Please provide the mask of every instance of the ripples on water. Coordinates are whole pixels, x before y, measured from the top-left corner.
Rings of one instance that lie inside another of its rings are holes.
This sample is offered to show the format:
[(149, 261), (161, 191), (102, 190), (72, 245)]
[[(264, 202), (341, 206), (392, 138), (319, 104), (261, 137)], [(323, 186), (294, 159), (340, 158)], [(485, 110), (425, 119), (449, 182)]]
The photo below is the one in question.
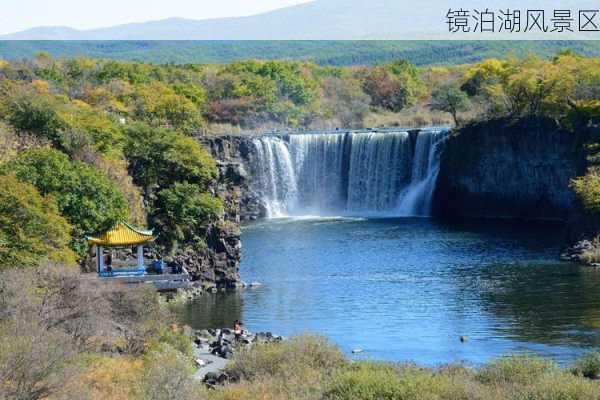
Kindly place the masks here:
[[(398, 361), (411, 360), (430, 365), (456, 361), (479, 363), (503, 354), (525, 351), (532, 351), (566, 363), (585, 350), (600, 344), (600, 271), (556, 262), (562, 238), (561, 227), (547, 224), (522, 225), (506, 222), (471, 222), (453, 226), (426, 219), (353, 219), (333, 217), (271, 220), (249, 225), (243, 231), (242, 279), (247, 282), (260, 281), (264, 286), (235, 293), (207, 295), (184, 310), (184, 316), (190, 324), (200, 328), (230, 325), (236, 319), (241, 319), (251, 331), (270, 330), (280, 334), (291, 335), (309, 331), (325, 334), (347, 351), (359, 347), (365, 350), (361, 357)], [(470, 337), (464, 344), (459, 341), (461, 334)]]

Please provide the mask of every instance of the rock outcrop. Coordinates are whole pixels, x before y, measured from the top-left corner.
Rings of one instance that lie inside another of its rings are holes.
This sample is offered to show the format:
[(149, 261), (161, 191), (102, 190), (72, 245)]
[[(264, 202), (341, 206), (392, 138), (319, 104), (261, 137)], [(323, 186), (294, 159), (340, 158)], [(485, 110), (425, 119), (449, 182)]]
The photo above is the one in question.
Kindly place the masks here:
[(241, 259), (241, 231), (240, 227), (242, 220), (251, 218), (253, 207), (247, 181), (248, 176), (241, 159), (242, 141), (238, 141), (220, 138), (212, 140), (198, 139), (211, 153), (217, 161), (219, 172), (219, 178), (212, 188), (213, 193), (223, 200), (224, 214), (220, 219), (211, 223), (204, 232), (203, 237), (206, 246), (202, 248), (186, 248), (178, 251), (170, 261), (185, 268), (192, 277), (203, 288), (235, 288), (240, 285), (239, 266)]
[(496, 120), (469, 125), (454, 133), (447, 141), (443, 150), (438, 181), (434, 198), (434, 213), (438, 216), (457, 218), (472, 217), (476, 218), (505, 217), (528, 220), (537, 219), (568, 220), (577, 205), (577, 200), (569, 186), (571, 179), (583, 174), (586, 167), (581, 135), (561, 129), (555, 121), (546, 119), (532, 119), (510, 124), (505, 120)]
[(221, 193), (226, 195), (239, 216), (240, 221), (254, 220), (265, 216), (265, 209), (257, 195), (251, 189), (251, 178), (252, 172), (249, 166), (255, 165), (254, 159), (255, 155), (252, 143), (252, 136), (244, 136), (226, 135), (224, 136), (201, 136), (197, 138), (217, 161), (221, 174)]

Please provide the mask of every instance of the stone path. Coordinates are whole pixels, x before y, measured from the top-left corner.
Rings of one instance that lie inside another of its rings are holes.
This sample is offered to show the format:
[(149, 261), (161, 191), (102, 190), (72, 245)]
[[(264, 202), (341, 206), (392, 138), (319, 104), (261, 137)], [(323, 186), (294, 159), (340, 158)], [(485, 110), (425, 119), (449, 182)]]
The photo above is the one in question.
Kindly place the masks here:
[(225, 359), (211, 354), (209, 348), (204, 348), (194, 347), (194, 358), (202, 360), (208, 363), (208, 364), (198, 369), (195, 374), (195, 378), (199, 380), (203, 380), (207, 373), (216, 373), (218, 374), (224, 370), (224, 369), (230, 361), (230, 360)]

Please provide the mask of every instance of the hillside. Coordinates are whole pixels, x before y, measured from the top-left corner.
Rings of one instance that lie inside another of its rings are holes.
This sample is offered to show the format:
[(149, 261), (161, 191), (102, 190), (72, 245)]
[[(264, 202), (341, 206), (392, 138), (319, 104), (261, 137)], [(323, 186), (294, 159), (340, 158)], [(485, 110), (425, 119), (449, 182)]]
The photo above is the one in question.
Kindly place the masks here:
[[(449, 5), (445, 0), (432, 0), (420, 3), (418, 7), (414, 7), (406, 0), (318, 0), (251, 16), (198, 20), (183, 18), (170, 18), (154, 21), (138, 22), (90, 30), (78, 30), (66, 27), (38, 27), (0, 37), (1, 39), (24, 40), (239, 40), (313, 40), (398, 39), (449, 39), (445, 18)], [(459, 5), (472, 11), (490, 8), (495, 10), (518, 9), (546, 9), (549, 15), (552, 10), (565, 8), (564, 2), (556, 0), (528, 0), (526, 8), (521, 1), (511, 0), (496, 1), (493, 5), (481, 0), (471, 0), (466, 4)], [(578, 0), (576, 4), (568, 6), (573, 10), (597, 8), (594, 0)], [(573, 38), (586, 38), (579, 31), (568, 34)], [(553, 39), (559, 35), (550, 32), (542, 38)], [(521, 39), (526, 37), (521, 33)]]
[(502, 58), (509, 54), (523, 56), (532, 53), (544, 58), (549, 58), (565, 48), (570, 48), (580, 54), (591, 57), (600, 56), (600, 41), (414, 41), (0, 41), (0, 58), (10, 60), (29, 58), (41, 52), (46, 52), (58, 58), (84, 56), (96, 58), (161, 63), (185, 64), (190, 63), (217, 64), (246, 59), (293, 60), (309, 60), (321, 65), (349, 66), (354, 65), (372, 65), (387, 62), (396, 59), (406, 59), (417, 65), (444, 64), (461, 64), (475, 62), (488, 58)]

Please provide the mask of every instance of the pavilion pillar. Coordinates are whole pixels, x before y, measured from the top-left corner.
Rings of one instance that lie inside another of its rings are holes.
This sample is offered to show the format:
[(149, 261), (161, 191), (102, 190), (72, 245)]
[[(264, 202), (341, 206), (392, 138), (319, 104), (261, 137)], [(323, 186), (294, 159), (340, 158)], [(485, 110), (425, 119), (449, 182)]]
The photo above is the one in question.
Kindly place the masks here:
[(103, 247), (101, 246), (97, 246), (97, 254), (98, 252), (97, 259), (98, 271), (99, 273), (103, 271), (104, 269), (104, 264)]
[(143, 245), (138, 245), (137, 248), (137, 260), (138, 268), (144, 268), (144, 260)]

